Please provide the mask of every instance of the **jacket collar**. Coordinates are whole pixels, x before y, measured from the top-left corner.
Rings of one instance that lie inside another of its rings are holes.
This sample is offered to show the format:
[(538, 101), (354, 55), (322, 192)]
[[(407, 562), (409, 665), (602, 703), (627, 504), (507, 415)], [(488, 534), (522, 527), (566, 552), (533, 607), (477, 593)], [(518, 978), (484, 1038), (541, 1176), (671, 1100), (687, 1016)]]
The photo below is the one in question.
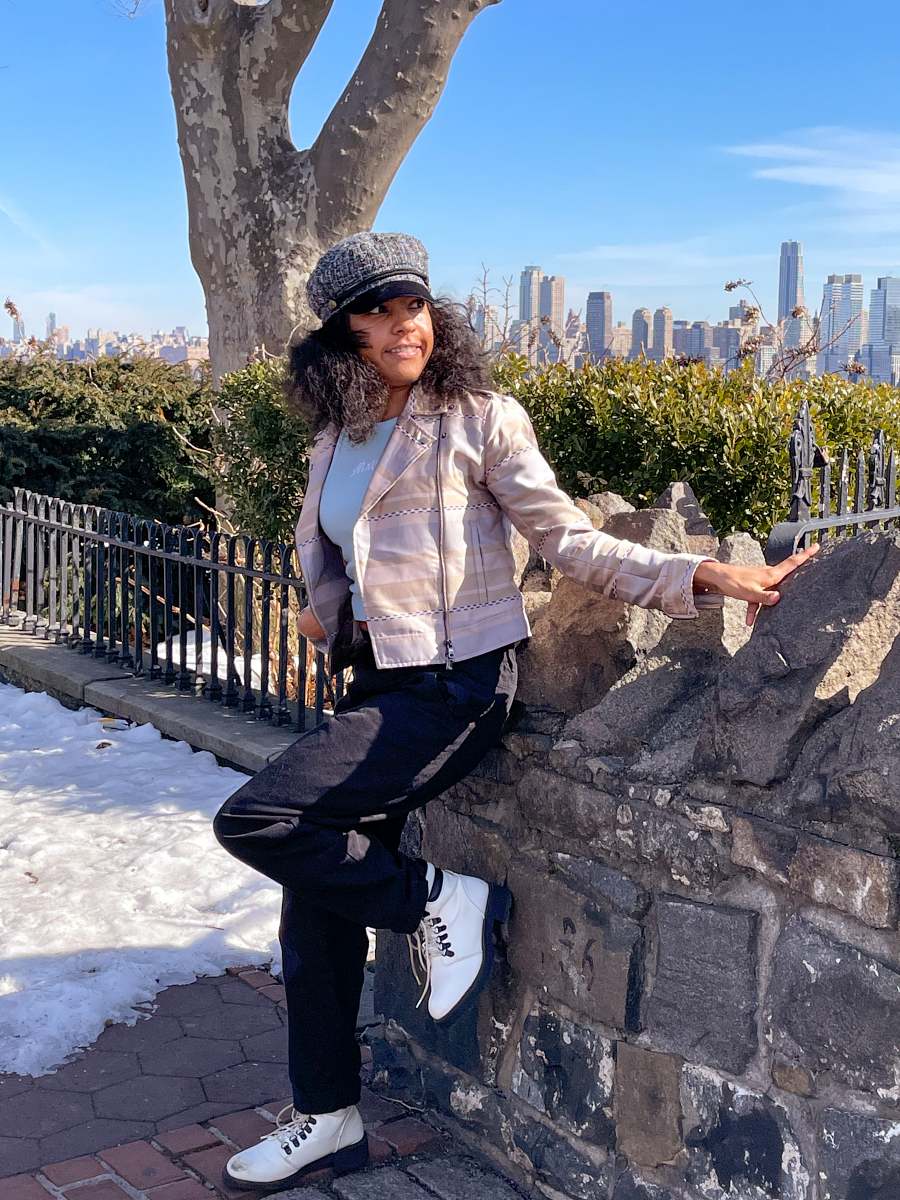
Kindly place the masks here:
[[(398, 416), (397, 425), (405, 428), (408, 433), (419, 432), (428, 432), (428, 427), (415, 422), (414, 417), (435, 415), (448, 411), (450, 401), (440, 398), (427, 390), (417, 381), (411, 388), (405, 406)], [(339, 436), (341, 428), (336, 422), (330, 420), (316, 436), (311, 447), (311, 452), (315, 453), (333, 447)]]

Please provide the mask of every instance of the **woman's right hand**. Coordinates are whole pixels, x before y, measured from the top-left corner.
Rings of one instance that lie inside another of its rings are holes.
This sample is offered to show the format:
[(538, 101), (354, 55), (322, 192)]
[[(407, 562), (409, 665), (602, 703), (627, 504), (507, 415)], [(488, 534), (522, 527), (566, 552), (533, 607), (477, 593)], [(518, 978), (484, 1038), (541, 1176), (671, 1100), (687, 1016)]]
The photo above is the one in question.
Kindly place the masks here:
[(323, 640), (326, 636), (326, 632), (314, 616), (310, 607), (306, 605), (301, 611), (298, 620), (298, 630), (304, 636), (312, 640)]

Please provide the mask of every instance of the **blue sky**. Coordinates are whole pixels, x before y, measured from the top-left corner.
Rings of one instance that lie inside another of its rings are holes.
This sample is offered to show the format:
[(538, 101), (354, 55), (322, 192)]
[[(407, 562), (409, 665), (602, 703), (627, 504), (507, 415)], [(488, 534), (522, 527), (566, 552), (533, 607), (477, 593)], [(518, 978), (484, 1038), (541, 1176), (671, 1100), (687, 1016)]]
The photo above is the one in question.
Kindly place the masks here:
[[(754, 280), (767, 311), (775, 308), (779, 243), (790, 238), (804, 242), (808, 300), (817, 304), (826, 273), (861, 271), (868, 291), (878, 274), (900, 274), (900, 109), (895, 98), (900, 9), (888, 3), (849, 8), (836, 0), (759, 1), (750, 7), (695, 0), (682, 6), (649, 0), (640, 5), (593, 0), (505, 0), (476, 17), (456, 56), (442, 100), (394, 180), (374, 227), (412, 231), (429, 246), (434, 287), (463, 298), (487, 266), (497, 287), (529, 262), (567, 278), (567, 304), (582, 309), (588, 289), (612, 290), (615, 320), (629, 320), (634, 307), (668, 304), (677, 318), (718, 320), (728, 314), (723, 282), (739, 275)], [(49, 309), (79, 337), (89, 325), (147, 332), (180, 324), (205, 333), (204, 295), (189, 260), (185, 198), (166, 64), (162, 0), (143, 0), (136, 18), (126, 18), (124, 0), (0, 0), (0, 110), (5, 114), (0, 172), (0, 292), (19, 303), (29, 332), (42, 334)], [(334, 10), (292, 93), (291, 128), (296, 145), (307, 146), (342, 89), (374, 26), (380, 0), (335, 0)]]

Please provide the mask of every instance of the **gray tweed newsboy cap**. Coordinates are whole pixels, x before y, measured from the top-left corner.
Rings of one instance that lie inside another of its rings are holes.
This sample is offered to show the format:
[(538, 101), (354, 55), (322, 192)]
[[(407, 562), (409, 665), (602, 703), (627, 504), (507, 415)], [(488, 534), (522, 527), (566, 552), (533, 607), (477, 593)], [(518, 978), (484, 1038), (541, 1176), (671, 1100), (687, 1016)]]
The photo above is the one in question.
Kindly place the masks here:
[(310, 307), (323, 323), (364, 294), (376, 289), (392, 295), (407, 294), (406, 289), (397, 289), (396, 284), (409, 283), (408, 293), (430, 297), (427, 253), (422, 243), (412, 235), (366, 231), (352, 235), (340, 241), (323, 253), (308, 279), (307, 291)]

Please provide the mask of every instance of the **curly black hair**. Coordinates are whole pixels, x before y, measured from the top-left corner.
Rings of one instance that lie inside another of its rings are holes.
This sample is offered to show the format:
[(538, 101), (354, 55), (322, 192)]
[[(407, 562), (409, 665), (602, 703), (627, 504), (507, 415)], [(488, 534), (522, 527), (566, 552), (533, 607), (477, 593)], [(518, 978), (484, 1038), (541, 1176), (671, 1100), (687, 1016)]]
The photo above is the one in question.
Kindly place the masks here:
[[(305, 420), (313, 437), (331, 420), (344, 429), (350, 441), (357, 444), (371, 436), (376, 423), (381, 419), (389, 399), (388, 385), (376, 368), (358, 353), (366, 344), (364, 335), (350, 328), (348, 309), (328, 319), (321, 328), (306, 332), (289, 344), (285, 391), (287, 406)], [(467, 391), (485, 390), (489, 385), (488, 355), (482, 350), (464, 308), (444, 296), (428, 301), (434, 332), (434, 345), (419, 381), (424, 394), (443, 400)]]

